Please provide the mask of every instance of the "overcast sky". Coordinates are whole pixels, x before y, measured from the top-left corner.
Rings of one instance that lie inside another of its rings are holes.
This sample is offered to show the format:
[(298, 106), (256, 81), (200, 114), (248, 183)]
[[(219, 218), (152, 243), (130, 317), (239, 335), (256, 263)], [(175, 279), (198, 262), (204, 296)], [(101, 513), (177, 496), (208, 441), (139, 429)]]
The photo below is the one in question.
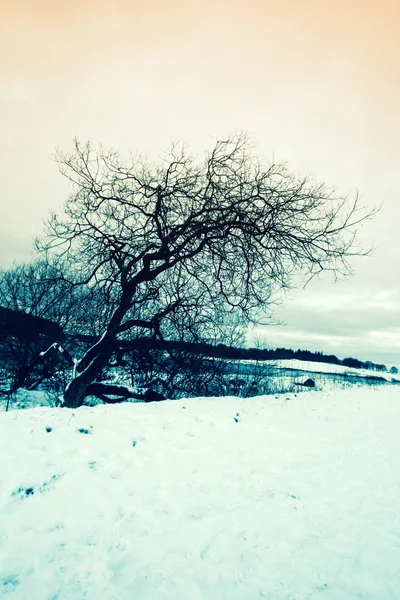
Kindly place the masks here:
[(0, 202), (0, 266), (9, 267), (14, 259), (28, 259), (31, 244), (49, 210), (60, 207), (69, 190), (51, 158), (56, 147), (69, 151), (73, 136), (123, 150), (144, 150), (156, 156), (169, 147), (170, 140), (184, 140), (197, 151), (211, 146), (214, 139), (242, 129), (250, 133), (260, 155), (286, 160), (296, 172), (309, 173), (351, 195), (358, 189), (366, 206), (383, 205), (381, 213), (361, 230), (365, 245), (376, 243), (374, 257), (355, 261), (357, 275), (334, 286), (328, 277), (287, 298), (276, 314), (286, 325), (266, 329), (261, 334), (269, 344), (313, 349), (400, 365), (400, 109), (400, 3), (396, 0), (279, 0), (224, 0), (218, 1), (162, 0), (73, 0), (61, 4), (52, 0), (10, 0), (0, 13), (0, 149), (2, 192)]

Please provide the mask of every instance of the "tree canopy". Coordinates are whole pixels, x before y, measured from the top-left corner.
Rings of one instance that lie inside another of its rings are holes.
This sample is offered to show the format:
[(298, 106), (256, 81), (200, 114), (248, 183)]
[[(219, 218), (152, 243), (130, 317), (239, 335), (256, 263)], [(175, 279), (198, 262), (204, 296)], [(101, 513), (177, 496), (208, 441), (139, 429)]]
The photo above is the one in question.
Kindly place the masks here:
[[(285, 164), (271, 162), (265, 165), (256, 157), (247, 137), (243, 135), (216, 143), (203, 160), (189, 155), (183, 147), (175, 145), (158, 165), (139, 155), (123, 160), (117, 151), (94, 150), (91, 145), (75, 142), (73, 154), (58, 154), (61, 170), (73, 183), (73, 190), (61, 214), (53, 214), (47, 224), (46, 236), (39, 246), (50, 256), (61, 258), (73, 274), (74, 283), (101, 289), (105, 301), (112, 310), (101, 337), (78, 363), (74, 378), (66, 389), (65, 402), (70, 406), (80, 405), (110, 358), (118, 336), (127, 335), (187, 340), (206, 339), (237, 325), (260, 321), (268, 314), (276, 293), (289, 286), (295, 273), (310, 279), (325, 270), (344, 275), (351, 272), (350, 257), (364, 253), (357, 242), (358, 225), (375, 213), (360, 206), (358, 196), (351, 200), (311, 178), (300, 178), (292, 173)], [(107, 393), (105, 385), (101, 392), (103, 400)]]

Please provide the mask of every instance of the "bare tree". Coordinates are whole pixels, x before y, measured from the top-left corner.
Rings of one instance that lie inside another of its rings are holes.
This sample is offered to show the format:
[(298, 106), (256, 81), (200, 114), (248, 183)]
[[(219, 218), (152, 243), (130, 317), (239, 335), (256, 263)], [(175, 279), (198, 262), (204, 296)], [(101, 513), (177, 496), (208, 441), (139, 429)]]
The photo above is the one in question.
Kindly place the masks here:
[(72, 303), (72, 286), (59, 277), (60, 265), (54, 266), (44, 260), (37, 260), (31, 263), (16, 263), (9, 270), (0, 270), (0, 306), (13, 310), (22, 312), (37, 317), (46, 318), (55, 322), (64, 327), (70, 316), (69, 308)]
[[(66, 388), (64, 398), (65, 406), (78, 407), (91, 392), (107, 399), (107, 386), (98, 382), (104, 367), (108, 364), (118, 337), (132, 330), (137, 337), (149, 335), (163, 339), (165, 323), (187, 323), (180, 331), (190, 337), (192, 328), (206, 335), (207, 327), (215, 327), (214, 315), (218, 313), (223, 329), (225, 317), (235, 314), (244, 322), (259, 322), (268, 315), (275, 293), (289, 286), (294, 275), (300, 273), (310, 278), (327, 269), (336, 275), (350, 273), (349, 258), (362, 252), (356, 241), (357, 225), (374, 214), (360, 207), (357, 196), (353, 201), (336, 194), (334, 190), (309, 178), (300, 179), (291, 173), (285, 164), (262, 164), (255, 156), (245, 135), (218, 142), (204, 160), (198, 160), (176, 145), (158, 166), (137, 155), (124, 162), (115, 151), (94, 151), (90, 145), (76, 142), (72, 155), (58, 154), (62, 171), (74, 185), (62, 215), (53, 214), (49, 220), (44, 241), (39, 245), (42, 251), (53, 253), (74, 265), (75, 283), (101, 289), (114, 308), (101, 337), (86, 353), (77, 364), (75, 375)], [(192, 327), (194, 318), (202, 321), (202, 327)]]
[[(58, 389), (65, 378), (61, 371), (69, 364), (67, 360), (60, 360), (61, 355), (55, 351), (61, 342), (67, 351), (70, 345), (72, 351), (79, 354), (79, 336), (98, 336), (108, 319), (108, 311), (113, 308), (106, 302), (100, 290), (86, 286), (76, 287), (68, 282), (64, 266), (58, 260), (53, 264), (43, 260), (36, 260), (31, 263), (14, 264), (9, 270), (0, 270), (0, 361), (2, 374), (0, 388), (12, 393), (20, 387), (34, 388), (45, 380), (51, 378)], [(56, 371), (62, 376), (60, 382), (54, 379)], [(64, 358), (68, 355), (68, 351), (61, 354)], [(51, 351), (49, 345), (53, 346)]]
[(12, 393), (23, 385), (33, 387), (55, 370), (49, 361), (45, 366), (40, 360), (40, 352), (46, 349), (50, 343), (61, 342), (63, 334), (62, 328), (66, 326), (70, 319), (73, 302), (73, 289), (67, 282), (60, 279), (57, 270), (44, 261), (39, 260), (26, 264), (15, 264), (11, 269), (0, 271), (0, 319), (1, 363), (4, 375), (2, 388)]

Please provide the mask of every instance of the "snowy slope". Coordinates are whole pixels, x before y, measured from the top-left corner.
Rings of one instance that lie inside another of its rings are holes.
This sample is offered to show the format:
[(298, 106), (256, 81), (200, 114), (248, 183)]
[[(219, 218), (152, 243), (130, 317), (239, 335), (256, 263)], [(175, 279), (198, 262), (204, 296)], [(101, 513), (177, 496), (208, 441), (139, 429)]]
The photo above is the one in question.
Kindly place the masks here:
[(317, 373), (335, 375), (344, 375), (367, 378), (370, 377), (377, 377), (390, 382), (400, 382), (400, 374), (392, 374), (389, 372), (378, 372), (365, 369), (358, 369), (342, 365), (338, 365), (330, 363), (311, 361), (306, 361), (295, 359), (283, 359), (279, 360), (268, 360), (259, 362), (252, 360), (243, 360), (241, 364), (269, 364), (273, 365), (278, 369), (285, 370), (304, 371), (308, 373)]
[(274, 600), (392, 600), (400, 598), (400, 389), (394, 385), (378, 388), (239, 399), (230, 398), (171, 401), (158, 404), (128, 404), (67, 409), (40, 408), (0, 413), (0, 597), (12, 600), (248, 600), (263, 598)]
[(289, 369), (302, 370), (317, 373), (344, 374), (365, 377), (369, 377), (373, 376), (382, 378), (391, 381), (393, 380), (400, 381), (400, 375), (395, 375), (388, 372), (377, 372), (365, 369), (358, 369), (341, 365), (336, 365), (331, 363), (327, 363), (310, 361), (303, 361), (295, 359), (277, 360), (277, 367), (284, 369)]

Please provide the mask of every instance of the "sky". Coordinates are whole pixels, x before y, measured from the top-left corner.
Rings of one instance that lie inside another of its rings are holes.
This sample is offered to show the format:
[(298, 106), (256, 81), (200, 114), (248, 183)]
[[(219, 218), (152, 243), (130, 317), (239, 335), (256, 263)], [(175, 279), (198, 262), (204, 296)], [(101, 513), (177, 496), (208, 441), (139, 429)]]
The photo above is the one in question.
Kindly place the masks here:
[(139, 150), (158, 157), (176, 140), (184, 141), (197, 152), (211, 147), (216, 139), (241, 130), (249, 133), (260, 157), (284, 159), (295, 172), (313, 175), (352, 197), (358, 189), (366, 206), (383, 206), (376, 218), (364, 225), (360, 233), (365, 246), (376, 246), (372, 257), (354, 260), (355, 275), (334, 285), (328, 276), (292, 294), (277, 308), (276, 317), (282, 324), (256, 332), (269, 345), (308, 348), (400, 366), (400, 245), (397, 238), (400, 219), (400, 185), (398, 171), (400, 155), (400, 5), (398, 0), (340, 0), (222, 1), (158, 0), (71, 1), (63, 4), (47, 0), (3, 1), (0, 5), (0, 146), (2, 193), (0, 200), (0, 266), (7, 269), (14, 260), (29, 260), (32, 238), (39, 233), (49, 211), (61, 208), (69, 189), (53, 161), (54, 149), (71, 150), (73, 137), (126, 151)]

